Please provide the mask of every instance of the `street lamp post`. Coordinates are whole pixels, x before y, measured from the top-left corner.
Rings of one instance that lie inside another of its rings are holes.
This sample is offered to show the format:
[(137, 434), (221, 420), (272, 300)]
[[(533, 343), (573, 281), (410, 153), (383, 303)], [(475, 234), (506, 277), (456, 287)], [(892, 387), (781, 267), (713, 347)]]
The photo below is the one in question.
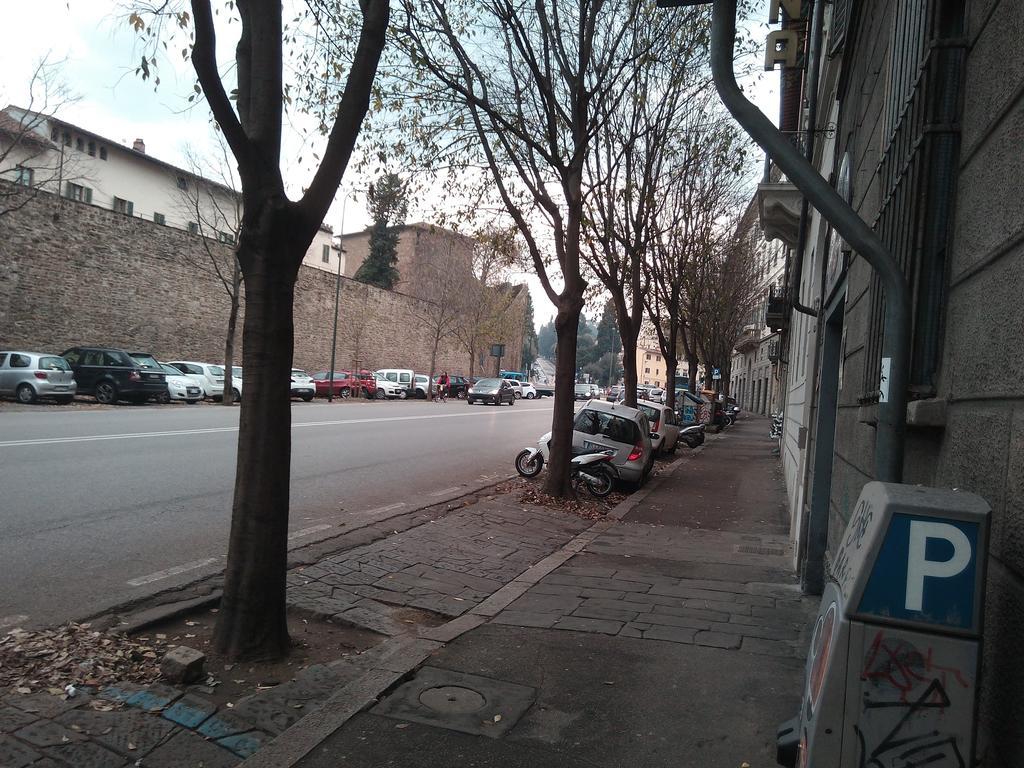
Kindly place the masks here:
[(339, 257), (336, 278), (336, 289), (334, 301), (334, 310), (330, 364), (328, 398), (329, 403), (333, 403), (336, 350), (336, 344), (338, 323), (342, 264), (345, 252), (344, 245), (344, 232), (345, 210), (349, 193), (345, 193), (343, 200), (342, 211), (341, 215)]

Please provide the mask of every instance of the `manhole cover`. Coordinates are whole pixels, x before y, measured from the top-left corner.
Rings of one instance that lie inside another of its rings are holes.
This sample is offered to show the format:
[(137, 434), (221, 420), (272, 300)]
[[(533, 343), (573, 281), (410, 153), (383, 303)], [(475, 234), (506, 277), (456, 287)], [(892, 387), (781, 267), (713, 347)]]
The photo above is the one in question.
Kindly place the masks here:
[(486, 702), (485, 698), (475, 691), (471, 689), (459, 686), (443, 686), (428, 689), (420, 694), (419, 699), (420, 703), (434, 711), (442, 714), (453, 713), (467, 713), (474, 712), (482, 708)]
[(762, 555), (766, 555), (781, 556), (785, 554), (785, 550), (778, 548), (764, 546), (744, 545), (740, 545), (736, 547), (736, 551), (742, 553)]

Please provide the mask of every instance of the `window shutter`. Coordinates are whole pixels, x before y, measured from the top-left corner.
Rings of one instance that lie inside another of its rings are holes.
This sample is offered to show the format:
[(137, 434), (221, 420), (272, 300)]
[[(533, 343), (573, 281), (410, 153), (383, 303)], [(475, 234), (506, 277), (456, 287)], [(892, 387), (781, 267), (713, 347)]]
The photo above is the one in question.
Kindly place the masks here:
[(852, 8), (852, 0), (836, 0), (834, 1), (828, 52), (829, 57), (833, 57), (842, 51), (849, 25)]
[(133, 202), (131, 201), (127, 201), (126, 206), (126, 211), (125, 211), (128, 216), (132, 216), (133, 214)]
[(83, 188), (84, 194), (84, 202), (88, 203), (92, 203), (92, 192), (91, 188)]

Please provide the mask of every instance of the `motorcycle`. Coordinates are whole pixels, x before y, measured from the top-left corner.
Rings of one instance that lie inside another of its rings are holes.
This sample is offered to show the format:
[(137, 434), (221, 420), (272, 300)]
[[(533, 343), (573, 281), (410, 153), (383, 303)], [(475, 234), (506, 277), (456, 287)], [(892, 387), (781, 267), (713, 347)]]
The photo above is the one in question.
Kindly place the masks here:
[(697, 424), (683, 428), (680, 432), (679, 440), (685, 442), (688, 447), (693, 449), (704, 443), (705, 439), (705, 428), (703, 424)]
[[(571, 458), (570, 481), (574, 490), (579, 490), (581, 485), (597, 498), (607, 497), (611, 492), (618, 477), (617, 471), (611, 462), (616, 452), (611, 450), (597, 452), (591, 451), (578, 453)], [(542, 471), (545, 462), (549, 460), (551, 435), (550, 431), (541, 437), (536, 448), (528, 447), (519, 452), (515, 459), (515, 465), (518, 473), (524, 477), (534, 477)]]

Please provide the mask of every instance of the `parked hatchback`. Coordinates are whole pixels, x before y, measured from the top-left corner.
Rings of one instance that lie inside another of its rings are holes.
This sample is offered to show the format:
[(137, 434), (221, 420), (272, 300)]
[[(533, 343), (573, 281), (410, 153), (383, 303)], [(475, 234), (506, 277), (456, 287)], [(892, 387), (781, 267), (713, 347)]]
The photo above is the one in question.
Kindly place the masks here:
[(101, 347), (75, 347), (65, 351), (62, 356), (72, 369), (79, 394), (92, 394), (99, 403), (111, 404), (121, 400), (140, 403), (152, 398), (161, 399), (166, 392), (165, 374), (157, 361), (147, 353), (129, 353), (121, 349)]
[(304, 370), (292, 368), (290, 378), (290, 388), (292, 397), (299, 397), (306, 402), (310, 402), (314, 397), (316, 393), (316, 389), (314, 381)]
[(638, 401), (638, 408), (644, 412), (648, 419), (650, 426), (652, 445), (652, 449), (656, 455), (664, 455), (676, 451), (680, 430), (680, 425), (674, 411), (663, 403), (651, 401)]
[(653, 452), (648, 419), (641, 410), (600, 400), (591, 400), (576, 415), (574, 420), (573, 443), (574, 450), (598, 451), (613, 450), (615, 454), (612, 462), (616, 467), (622, 480), (639, 484), (645, 480), (653, 463)]
[(21, 403), (30, 404), (41, 398), (51, 398), (62, 404), (70, 402), (73, 398), (77, 388), (71, 368), (62, 357), (42, 353), (9, 351), (0, 353), (0, 395), (13, 396)]
[(217, 399), (223, 397), (225, 376), (223, 366), (193, 361), (171, 361), (167, 363), (177, 369), (197, 383), (203, 391), (203, 397)]

